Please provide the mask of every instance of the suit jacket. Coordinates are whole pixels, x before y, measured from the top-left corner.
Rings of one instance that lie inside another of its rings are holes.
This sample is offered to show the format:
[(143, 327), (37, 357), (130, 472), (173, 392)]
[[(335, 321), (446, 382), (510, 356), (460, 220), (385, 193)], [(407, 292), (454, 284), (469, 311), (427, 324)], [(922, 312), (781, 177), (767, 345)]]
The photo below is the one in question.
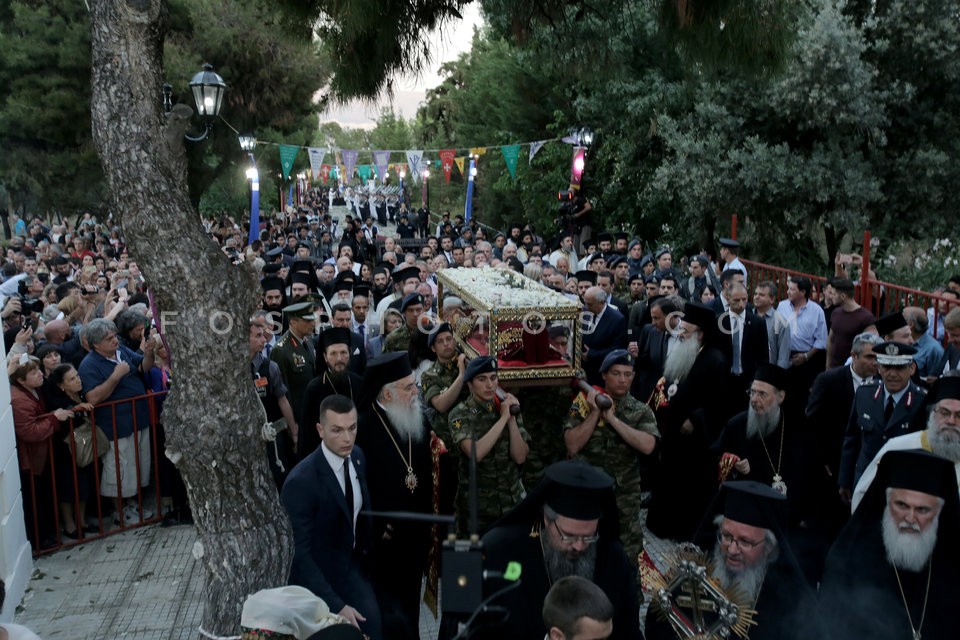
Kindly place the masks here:
[(819, 374), (815, 380), (805, 410), (808, 430), (820, 445), (816, 451), (821, 466), (825, 465), (829, 468), (835, 482), (839, 474), (841, 452), (854, 398), (853, 378), (849, 365), (841, 365)]
[(928, 372), (930, 376), (941, 376), (944, 372), (945, 367), (949, 364), (951, 371), (960, 368), (960, 350), (954, 344), (949, 344), (944, 351), (943, 355), (934, 369)]
[(863, 385), (857, 389), (844, 437), (838, 486), (852, 490), (866, 467), (872, 460), (888, 439), (923, 429), (922, 421), (917, 419), (923, 409), (926, 391), (911, 381), (906, 391), (897, 404), (889, 420), (884, 422), (884, 407), (885, 397), (882, 384)]
[(602, 384), (599, 372), (599, 368), (607, 354), (614, 349), (625, 348), (626, 344), (626, 321), (624, 317), (615, 307), (608, 305), (591, 333), (583, 332), (582, 343), (590, 349), (583, 361), (583, 367), (591, 384)]
[[(295, 547), (289, 582), (309, 589), (328, 604), (331, 611), (339, 612), (347, 603), (367, 615), (364, 600), (372, 596), (372, 587), (367, 576), (366, 563), (369, 554), (371, 525), (369, 516), (360, 515), (356, 524), (356, 544), (350, 523), (345, 495), (321, 448), (318, 448), (291, 471), (281, 491), (281, 500), (291, 520)], [(366, 476), (366, 459), (359, 447), (355, 447), (351, 455), (353, 466), (358, 476), (362, 499), (362, 511), (368, 511), (371, 505)]]
[[(765, 321), (747, 309), (742, 329), (743, 335), (741, 345), (741, 379), (752, 381), (758, 366), (769, 362), (769, 351)], [(735, 336), (731, 333), (731, 321), (730, 314), (721, 316), (724, 333), (723, 347), (724, 353), (733, 366), (733, 348), (732, 341)]]

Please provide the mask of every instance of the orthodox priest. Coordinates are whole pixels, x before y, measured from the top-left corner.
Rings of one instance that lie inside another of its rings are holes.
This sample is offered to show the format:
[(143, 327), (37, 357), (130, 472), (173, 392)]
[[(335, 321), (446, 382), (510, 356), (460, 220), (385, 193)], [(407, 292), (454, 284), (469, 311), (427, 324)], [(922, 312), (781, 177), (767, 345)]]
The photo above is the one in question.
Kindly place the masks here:
[(960, 593), (957, 569), (960, 563), (957, 541), (960, 536), (960, 505), (953, 462), (922, 450), (888, 451), (879, 462), (876, 477), (830, 552), (821, 589), (824, 618), (836, 640), (868, 638), (872, 640), (938, 640), (958, 637), (955, 609)]
[(320, 437), (316, 429), (319, 418), (319, 407), (324, 399), (332, 395), (341, 395), (356, 401), (362, 385), (362, 377), (349, 370), (352, 333), (349, 329), (341, 327), (332, 327), (323, 331), (317, 338), (317, 363), (319, 371), (306, 387), (303, 412), (298, 423), (306, 426), (298, 441), (297, 448), (298, 459), (302, 460), (316, 449), (320, 442)]
[(664, 367), (664, 375), (659, 380), (651, 397), (650, 404), (656, 415), (661, 438), (660, 455), (647, 522), (649, 530), (659, 537), (686, 540), (692, 536), (715, 491), (717, 481), (710, 459), (710, 446), (716, 439), (724, 423), (723, 407), (729, 364), (717, 346), (718, 320), (712, 309), (703, 305), (687, 302), (684, 307), (682, 319), (677, 329), (678, 342), (668, 354)]
[[(724, 482), (695, 539), (702, 549), (713, 548), (709, 579), (724, 592), (755, 612), (752, 617), (754, 624), (749, 628), (747, 640), (777, 639), (782, 640), (822, 637), (817, 631), (816, 602), (814, 592), (807, 584), (792, 552), (785, 533), (786, 517), (786, 498), (768, 485), (748, 480)], [(674, 640), (681, 637), (666, 620), (658, 599), (654, 598), (647, 617), (646, 634), (647, 640)], [(691, 608), (689, 599), (676, 598), (672, 606), (688, 620), (695, 620), (702, 615), (705, 622), (716, 610), (711, 610), (709, 598), (703, 598), (699, 615)]]
[(373, 584), (381, 610), (384, 629), (388, 629), (390, 637), (398, 640), (418, 640), (421, 584), (427, 568), (432, 539), (431, 524), (407, 519), (377, 516), (381, 512), (409, 512), (432, 515), (435, 511), (436, 478), (429, 430), (424, 421), (418, 391), (406, 351), (384, 355), (368, 363), (360, 396), (357, 443), (366, 453), (370, 473), (368, 481), (372, 509), (375, 515), (373, 522)]

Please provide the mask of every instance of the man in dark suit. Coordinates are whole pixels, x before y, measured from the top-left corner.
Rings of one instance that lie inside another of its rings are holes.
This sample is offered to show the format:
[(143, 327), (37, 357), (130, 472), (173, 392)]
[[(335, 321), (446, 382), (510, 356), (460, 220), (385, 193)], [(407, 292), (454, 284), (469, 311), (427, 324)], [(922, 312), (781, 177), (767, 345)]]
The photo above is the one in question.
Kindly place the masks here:
[(767, 341), (766, 325), (757, 315), (746, 309), (748, 294), (746, 288), (742, 284), (733, 283), (727, 289), (728, 310), (720, 316), (722, 330), (725, 336), (723, 348), (731, 364), (729, 406), (728, 410), (731, 415), (745, 409), (747, 405), (746, 392), (759, 365), (769, 363), (769, 351)]
[(896, 342), (884, 342), (875, 347), (882, 385), (864, 385), (857, 390), (844, 437), (839, 478), (839, 491), (845, 502), (850, 503), (852, 491), (864, 470), (887, 440), (922, 429), (922, 420), (918, 420), (924, 401), (925, 391), (910, 379), (916, 369), (913, 360), (916, 349), (912, 346)]
[(318, 429), (322, 445), (295, 467), (288, 477), (281, 493), (281, 500), (290, 518), (294, 535), (295, 551), (289, 582), (307, 588), (326, 602), (330, 608), (359, 628), (373, 640), (383, 638), (380, 612), (366, 566), (370, 548), (371, 523), (369, 517), (361, 516), (361, 511), (370, 509), (370, 496), (367, 488), (365, 458), (360, 448), (354, 446), (357, 433), (357, 413), (353, 402), (344, 396), (334, 395), (321, 402)]
[[(631, 395), (643, 402), (648, 400), (663, 372), (671, 340), (676, 339), (671, 333), (679, 322), (678, 309), (671, 298), (657, 296), (649, 302), (650, 323), (643, 326), (636, 342), (636, 355), (635, 376)], [(628, 348), (633, 354), (633, 347), (631, 343)]]
[(941, 359), (934, 369), (930, 372), (930, 376), (940, 376), (949, 371), (955, 371), (960, 368), (960, 308), (954, 308), (945, 316), (943, 322), (948, 341), (948, 344)]
[(608, 304), (609, 295), (598, 286), (592, 286), (582, 295), (588, 312), (583, 315), (583, 333), (582, 340), (585, 352), (582, 360), (589, 384), (596, 385), (604, 384), (598, 370), (605, 356), (612, 350), (626, 347), (626, 320), (618, 310)]
[(856, 391), (864, 384), (874, 384), (878, 369), (877, 356), (873, 351), (874, 347), (882, 343), (882, 339), (871, 333), (861, 333), (853, 339), (851, 354), (851, 363), (830, 369), (818, 375), (814, 382), (805, 410), (808, 430), (813, 440), (819, 445), (815, 450), (818, 459), (815, 465), (814, 491), (822, 510), (820, 516), (825, 531), (832, 538), (838, 533), (849, 516), (849, 506), (842, 502), (838, 494), (838, 482), (842, 447), (845, 433)]

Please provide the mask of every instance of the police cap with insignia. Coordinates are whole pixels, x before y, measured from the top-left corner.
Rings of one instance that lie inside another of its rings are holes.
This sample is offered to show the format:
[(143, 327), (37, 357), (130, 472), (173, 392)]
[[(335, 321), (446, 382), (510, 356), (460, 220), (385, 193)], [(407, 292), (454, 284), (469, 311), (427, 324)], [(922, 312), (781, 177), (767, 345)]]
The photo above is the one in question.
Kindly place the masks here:
[(468, 382), (474, 379), (477, 375), (489, 373), (496, 373), (498, 369), (497, 360), (491, 356), (478, 356), (470, 361), (464, 371), (464, 381)]
[(604, 258), (604, 254), (598, 251), (591, 255), (587, 262), (590, 264), (598, 260), (603, 260)]
[(875, 323), (875, 326), (879, 335), (883, 337), (887, 336), (908, 325), (908, 324), (902, 312), (898, 311), (880, 317)]
[(653, 283), (654, 284), (659, 284), (659, 278), (654, 274), (649, 274), (643, 278), (644, 283), (647, 284)]
[(436, 338), (443, 333), (452, 333), (452, 328), (450, 324), (444, 321), (428, 334), (427, 343), (429, 348), (433, 348)]
[(627, 262), (624, 256), (617, 255), (613, 255), (607, 262), (608, 269), (614, 269), (618, 264)]
[(610, 368), (616, 365), (625, 365), (633, 368), (635, 362), (633, 356), (625, 349), (615, 349), (608, 354), (603, 360), (599, 369), (600, 374), (606, 373)]
[(285, 316), (289, 318), (297, 318), (305, 320), (316, 320), (317, 318), (314, 312), (313, 304), (309, 302), (299, 302), (283, 308), (282, 311)]
[(583, 270), (576, 272), (575, 276), (578, 282), (588, 282), (592, 285), (596, 285), (598, 276), (596, 272), (588, 270)]
[(660, 247), (655, 254), (656, 259), (662, 258), (661, 257), (666, 254), (672, 254), (671, 248), (667, 247)]
[(338, 344), (351, 345), (352, 332), (348, 329), (344, 327), (330, 327), (323, 331), (319, 336), (318, 340), (320, 348), (325, 351), (327, 347)]
[(914, 356), (917, 352), (915, 347), (900, 342), (888, 341), (875, 346), (873, 350), (877, 357), (877, 364), (885, 366), (906, 366), (912, 363)]
[(638, 280), (642, 282), (646, 279), (645, 278), (642, 273), (636, 272), (638, 273), (632, 273), (629, 278), (628, 283), (632, 283), (633, 281)]
[(642, 245), (641, 241), (638, 239), (634, 239), (629, 242), (628, 247), (628, 251), (633, 249), (632, 248), (635, 246)]
[(403, 300), (400, 306), (400, 311), (405, 312), (409, 306), (414, 305), (424, 305), (424, 300), (422, 295), (418, 293), (414, 292), (415, 293), (408, 294)]
[(786, 370), (774, 364), (760, 364), (757, 369), (753, 380), (767, 383), (779, 390), (785, 390), (788, 382), (788, 374)]
[(640, 264), (640, 268), (643, 269), (647, 265), (653, 263), (653, 257), (649, 254), (645, 254), (641, 259)]
[(737, 249), (740, 247), (740, 243), (736, 240), (729, 238), (719, 238), (719, 246), (731, 249)]
[(278, 246), (266, 251), (265, 256), (271, 259), (281, 256), (282, 252), (282, 248)]
[(720, 486), (725, 498), (723, 512), (725, 518), (747, 525), (776, 531), (781, 529), (786, 519), (786, 497), (769, 486), (755, 481), (746, 480), (725, 482)]

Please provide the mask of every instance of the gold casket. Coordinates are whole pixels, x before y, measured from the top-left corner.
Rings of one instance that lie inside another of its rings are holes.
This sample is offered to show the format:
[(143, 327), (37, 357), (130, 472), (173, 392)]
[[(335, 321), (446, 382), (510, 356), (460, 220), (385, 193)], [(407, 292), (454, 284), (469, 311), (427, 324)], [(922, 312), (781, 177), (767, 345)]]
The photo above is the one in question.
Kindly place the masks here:
[(483, 267), (448, 269), (438, 272), (438, 308), (442, 309), (444, 296), (453, 294), (465, 302), (462, 308), (441, 315), (441, 319), (452, 324), (457, 343), (470, 358), (480, 355), (496, 355), (499, 366), (499, 378), (503, 381), (537, 381), (541, 383), (564, 382), (573, 376), (583, 374), (580, 368), (581, 350), (580, 303), (510, 269)]

